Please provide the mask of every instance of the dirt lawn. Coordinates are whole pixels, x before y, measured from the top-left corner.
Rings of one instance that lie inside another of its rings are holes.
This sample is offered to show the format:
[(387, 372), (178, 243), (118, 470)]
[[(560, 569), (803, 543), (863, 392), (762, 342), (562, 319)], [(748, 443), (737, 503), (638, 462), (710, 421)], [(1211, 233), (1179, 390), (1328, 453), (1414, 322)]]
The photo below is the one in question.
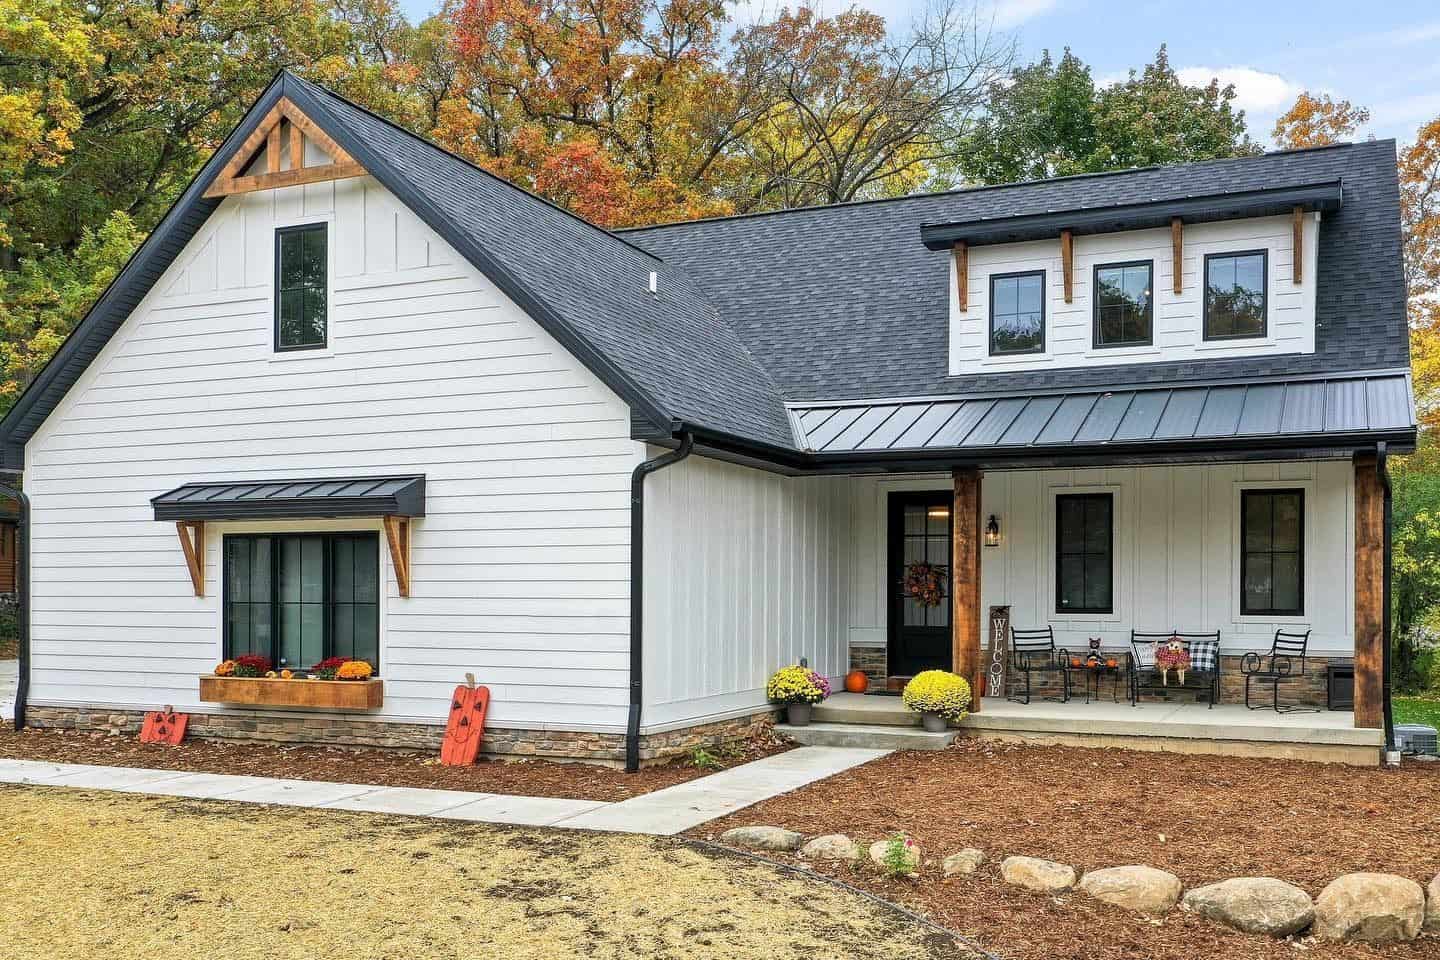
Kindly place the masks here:
[(684, 757), (628, 776), (623, 770), (594, 764), (541, 761), (482, 761), (471, 767), (449, 767), (438, 764), (438, 755), (395, 750), (283, 745), (192, 738), (177, 746), (140, 744), (135, 736), (30, 728), (17, 732), (7, 723), (0, 727), (0, 757), (6, 758), (244, 775), (548, 797), (617, 801), (701, 777), (719, 770), (790, 749), (790, 745), (768, 733), (751, 739), (731, 741), (723, 748), (711, 748), (721, 766), (701, 768)]
[(291, 960), (508, 957), (687, 958), (972, 958), (951, 938), (857, 894), (747, 860), (705, 853), (673, 840), (511, 828), (395, 817), (32, 787), (0, 787), (0, 952), (14, 960), (88, 960), (99, 957), (193, 960)]
[[(837, 875), (921, 912), (1012, 960), (1083, 958), (1090, 960), (1181, 960), (1223, 958), (1440, 958), (1440, 936), (1383, 949), (1248, 937), (1176, 911), (1160, 922), (1145, 921), (1077, 894), (1055, 899), (1009, 888), (998, 879), (998, 860), (1013, 853), (1058, 860), (1086, 869), (1144, 863), (1174, 872), (1188, 888), (1232, 876), (1259, 875), (1283, 878), (1317, 895), (1330, 879), (1351, 871), (1394, 872), (1425, 884), (1440, 871), (1440, 764), (1408, 764), (1400, 770), (1365, 769), (1292, 761), (1185, 756), (1117, 750), (990, 744), (967, 740), (944, 752), (894, 754), (695, 829), (693, 836), (717, 836), (728, 827), (767, 823), (814, 835), (840, 831), (867, 842), (902, 831), (915, 839), (930, 862), (918, 881), (884, 881), (873, 870), (841, 868)], [(943, 879), (937, 861), (966, 846), (979, 846), (991, 861), (975, 877)]]

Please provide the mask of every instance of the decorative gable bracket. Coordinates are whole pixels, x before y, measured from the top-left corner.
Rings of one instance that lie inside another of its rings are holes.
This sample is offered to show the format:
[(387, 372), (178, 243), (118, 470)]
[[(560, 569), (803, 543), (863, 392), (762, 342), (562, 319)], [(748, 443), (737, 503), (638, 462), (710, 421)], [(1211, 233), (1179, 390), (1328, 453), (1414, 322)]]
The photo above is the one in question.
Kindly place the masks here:
[(176, 521), (176, 527), (196, 597), (204, 597), (204, 569), (205, 521)]
[[(213, 198), (303, 184), (346, 179), (365, 175), (367, 171), (290, 100), (283, 96), (266, 115), (242, 144), (206, 190), (203, 196)], [(331, 163), (314, 166), (305, 166), (304, 138), (309, 139), (331, 157)], [(264, 147), (267, 171), (258, 174), (242, 175)], [(282, 169), (282, 155), (288, 156), (288, 169)], [(282, 134), (288, 129), (287, 142), (282, 143)]]

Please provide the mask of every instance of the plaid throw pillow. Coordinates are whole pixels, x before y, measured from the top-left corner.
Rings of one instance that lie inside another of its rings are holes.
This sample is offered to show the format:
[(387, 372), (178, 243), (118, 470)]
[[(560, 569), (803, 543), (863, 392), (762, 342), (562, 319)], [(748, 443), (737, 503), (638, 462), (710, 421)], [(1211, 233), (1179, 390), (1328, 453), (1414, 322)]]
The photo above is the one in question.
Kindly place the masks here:
[(1192, 669), (1196, 671), (1213, 671), (1217, 664), (1219, 653), (1219, 642), (1217, 638), (1191, 640), (1189, 644), (1189, 650)]
[(1132, 645), (1137, 669), (1153, 669), (1155, 665), (1155, 657), (1158, 641), (1135, 641)]

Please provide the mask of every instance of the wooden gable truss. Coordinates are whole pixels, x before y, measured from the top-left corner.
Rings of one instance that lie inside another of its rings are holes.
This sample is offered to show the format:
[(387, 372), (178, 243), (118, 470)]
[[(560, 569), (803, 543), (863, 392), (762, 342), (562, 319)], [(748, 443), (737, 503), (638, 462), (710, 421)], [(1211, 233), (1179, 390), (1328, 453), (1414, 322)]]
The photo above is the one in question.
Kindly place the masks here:
[[(365, 175), (367, 171), (290, 100), (283, 96), (260, 122), (205, 191), (204, 197), (213, 198), (303, 184), (346, 179)], [(332, 158), (330, 163), (314, 166), (305, 166), (304, 138), (309, 139)], [(263, 148), (265, 152), (267, 169), (264, 173), (244, 174)], [(282, 154), (288, 155), (288, 169), (282, 169)]]

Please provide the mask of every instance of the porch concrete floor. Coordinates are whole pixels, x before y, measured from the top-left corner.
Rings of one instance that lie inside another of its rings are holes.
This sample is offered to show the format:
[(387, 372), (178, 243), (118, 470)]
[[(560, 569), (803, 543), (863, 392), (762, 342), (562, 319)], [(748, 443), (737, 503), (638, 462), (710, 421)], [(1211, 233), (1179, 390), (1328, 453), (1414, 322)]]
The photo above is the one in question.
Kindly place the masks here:
[[(1067, 703), (1036, 700), (1027, 705), (987, 696), (979, 713), (972, 713), (959, 726), (959, 731), (999, 739), (1018, 739), (1189, 752), (1290, 757), (1372, 765), (1378, 761), (1384, 733), (1378, 729), (1356, 728), (1349, 711), (1292, 712), (1280, 715), (1271, 710), (1248, 710), (1242, 705), (1220, 704), (1209, 710), (1204, 703), (1139, 703), (1073, 700)], [(918, 724), (919, 716), (905, 709), (899, 697), (838, 693), (813, 710), (816, 722), (906, 726)]]

